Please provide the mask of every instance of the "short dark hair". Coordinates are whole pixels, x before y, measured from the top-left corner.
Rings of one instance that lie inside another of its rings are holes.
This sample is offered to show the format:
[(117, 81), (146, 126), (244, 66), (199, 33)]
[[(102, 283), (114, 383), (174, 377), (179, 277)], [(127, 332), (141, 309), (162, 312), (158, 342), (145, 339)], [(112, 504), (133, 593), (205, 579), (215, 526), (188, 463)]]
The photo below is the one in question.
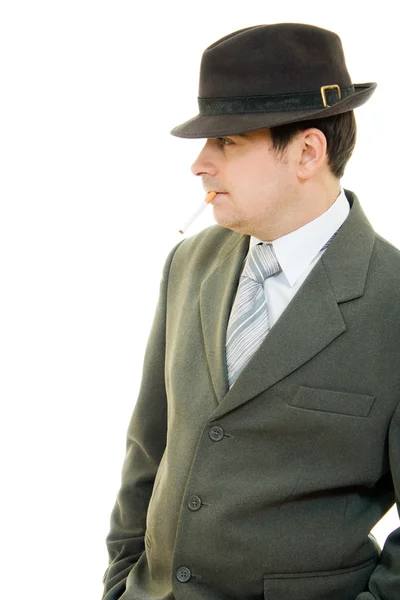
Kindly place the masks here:
[(323, 132), (327, 140), (327, 147), (328, 163), (334, 176), (341, 178), (344, 173), (345, 167), (354, 149), (356, 140), (356, 124), (354, 111), (351, 111), (324, 118), (292, 123), (274, 127), (270, 129), (272, 137), (273, 148), (282, 153), (295, 136), (300, 132), (313, 127), (317, 128)]

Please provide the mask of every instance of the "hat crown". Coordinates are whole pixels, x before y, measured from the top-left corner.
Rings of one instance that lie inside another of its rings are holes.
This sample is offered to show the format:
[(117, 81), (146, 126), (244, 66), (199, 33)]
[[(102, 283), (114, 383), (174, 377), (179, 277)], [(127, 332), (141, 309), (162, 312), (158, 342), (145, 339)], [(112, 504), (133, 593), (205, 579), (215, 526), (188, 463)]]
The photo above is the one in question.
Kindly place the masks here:
[(341, 41), (338, 35), (333, 32), (311, 25), (291, 23), (280, 23), (271, 25), (260, 25), (239, 30), (222, 38), (208, 47), (203, 54), (200, 71), (199, 98), (219, 98), (266, 95), (292, 94), (318, 91), (323, 85), (338, 85), (342, 88), (353, 85), (347, 69)]

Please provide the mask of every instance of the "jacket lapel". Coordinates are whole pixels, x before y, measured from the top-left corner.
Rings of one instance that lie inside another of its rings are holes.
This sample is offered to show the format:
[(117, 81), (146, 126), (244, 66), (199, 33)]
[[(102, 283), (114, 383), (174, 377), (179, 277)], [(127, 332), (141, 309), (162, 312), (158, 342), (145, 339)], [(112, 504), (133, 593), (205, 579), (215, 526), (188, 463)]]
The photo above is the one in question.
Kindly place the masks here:
[(248, 251), (249, 237), (244, 235), (234, 233), (223, 246), (216, 261), (218, 265), (202, 284), (200, 295), (200, 309), (204, 340), (208, 362), (215, 393), (219, 403), (228, 392), (228, 383), (225, 356), (225, 348), (226, 330), (232, 303), (234, 298), (242, 269), (242, 265)]
[[(225, 358), (225, 342), (226, 328), (243, 261), (248, 249), (249, 237), (243, 236), (236, 244), (234, 250), (228, 254), (202, 286), (201, 300), (203, 328), (211, 374), (219, 404), (212, 418), (217, 418), (249, 400), (278, 382), (312, 358), (346, 330), (340, 309), (340, 303), (360, 297), (364, 289), (374, 241), (374, 232), (354, 194), (346, 191), (351, 207), (349, 215), (334, 239), (265, 339), (262, 345), (242, 372), (233, 387), (228, 391)], [(215, 303), (221, 299), (220, 310), (216, 310)]]

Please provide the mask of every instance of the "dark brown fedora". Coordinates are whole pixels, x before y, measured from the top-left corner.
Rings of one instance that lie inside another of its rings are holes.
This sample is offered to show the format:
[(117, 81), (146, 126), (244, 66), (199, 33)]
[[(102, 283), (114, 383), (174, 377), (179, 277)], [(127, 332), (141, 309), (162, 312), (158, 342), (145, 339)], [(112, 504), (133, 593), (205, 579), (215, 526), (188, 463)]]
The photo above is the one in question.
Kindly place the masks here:
[(209, 138), (237, 134), (299, 121), (323, 118), (352, 110), (366, 102), (375, 90), (376, 83), (353, 84), (346, 66), (341, 41), (338, 35), (330, 31), (310, 25), (293, 23), (277, 23), (279, 24), (252, 26), (229, 34), (208, 47), (203, 54), (200, 71), (199, 96), (199, 115), (174, 128), (171, 133), (176, 136), (186, 138)]

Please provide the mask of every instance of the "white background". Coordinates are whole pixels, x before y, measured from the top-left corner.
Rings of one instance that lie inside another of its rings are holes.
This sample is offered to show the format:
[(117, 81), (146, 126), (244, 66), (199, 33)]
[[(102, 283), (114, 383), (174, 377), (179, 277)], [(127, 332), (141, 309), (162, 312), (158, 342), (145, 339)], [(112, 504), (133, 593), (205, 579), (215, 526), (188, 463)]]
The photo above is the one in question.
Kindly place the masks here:
[[(3, 0), (0, 9), (0, 355), (2, 492), (1, 501), (2, 598), (101, 599), (101, 579), (107, 563), (104, 540), (119, 482), (127, 427), (140, 381), (143, 353), (156, 302), (162, 266), (169, 250), (180, 240), (178, 229), (203, 195), (201, 184), (188, 170), (203, 142), (177, 139), (169, 135), (169, 129), (197, 113), (198, 72), (202, 50), (223, 35), (250, 25), (287, 21), (305, 22), (332, 29), (341, 35), (353, 82), (378, 81), (379, 87), (370, 102), (358, 109), (359, 142), (342, 184), (356, 192), (373, 226), (396, 246), (400, 246), (398, 219), (398, 155), (399, 123), (398, 30), (392, 2), (260, 2), (256, 1), (148, 2), (90, 0), (48, 1)], [(381, 542), (398, 521), (394, 511), (377, 533)], [(190, 234), (213, 222), (211, 211), (198, 220)]]

